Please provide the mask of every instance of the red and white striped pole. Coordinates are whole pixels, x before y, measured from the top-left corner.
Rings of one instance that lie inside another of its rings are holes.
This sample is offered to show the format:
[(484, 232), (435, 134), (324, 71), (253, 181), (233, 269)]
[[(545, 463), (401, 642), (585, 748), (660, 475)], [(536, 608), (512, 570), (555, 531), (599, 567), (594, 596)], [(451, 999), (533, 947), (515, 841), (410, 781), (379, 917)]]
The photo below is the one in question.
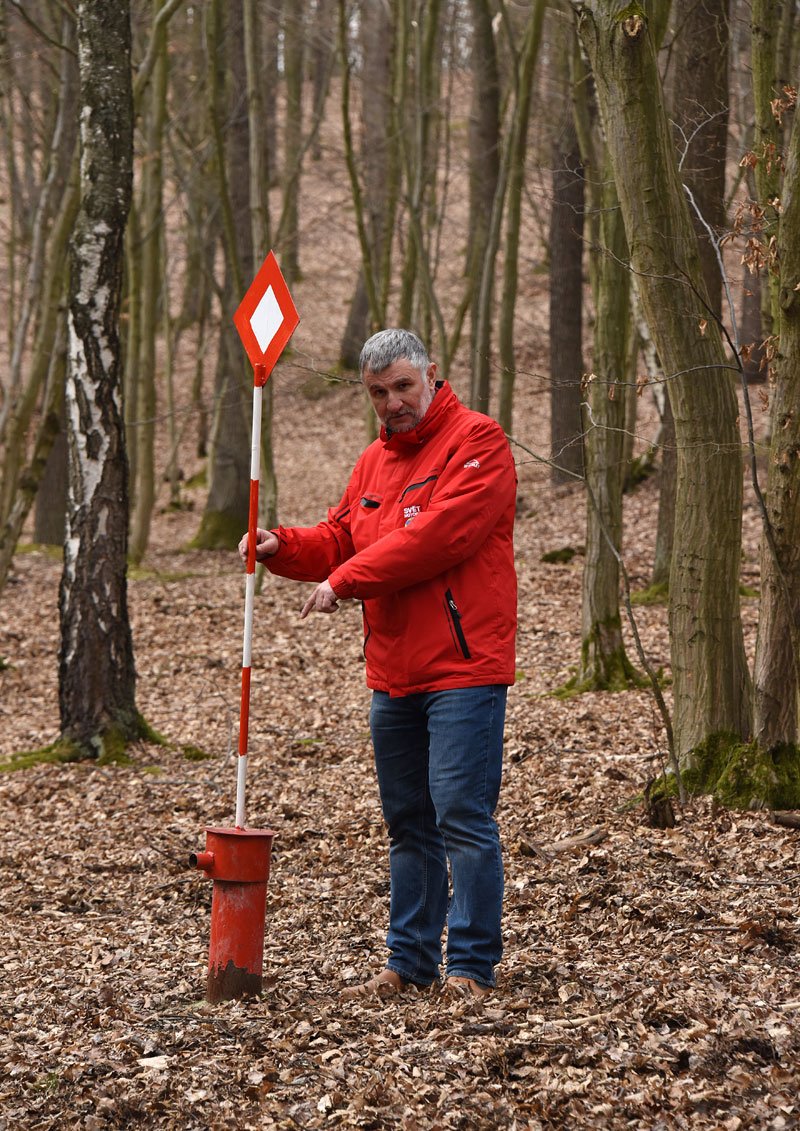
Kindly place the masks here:
[(253, 410), (245, 609), (235, 828), (206, 828), (206, 851), (191, 854), (189, 862), (213, 880), (211, 935), (206, 996), (211, 1003), (261, 992), (262, 980), (265, 912), (273, 833), (268, 829), (246, 829), (245, 791), (248, 751), (252, 641), (253, 629), (263, 387), (300, 320), (274, 254), (269, 252), (233, 317), (254, 372)]
[(255, 588), (256, 545), (258, 514), (260, 467), (260, 449), (263, 388), (267, 379), (266, 365), (256, 364), (254, 368), (253, 414), (251, 445), (251, 459), (245, 606), (238, 755), (235, 827), (240, 830), (246, 827), (245, 802), (245, 788), (248, 748), (253, 623)]

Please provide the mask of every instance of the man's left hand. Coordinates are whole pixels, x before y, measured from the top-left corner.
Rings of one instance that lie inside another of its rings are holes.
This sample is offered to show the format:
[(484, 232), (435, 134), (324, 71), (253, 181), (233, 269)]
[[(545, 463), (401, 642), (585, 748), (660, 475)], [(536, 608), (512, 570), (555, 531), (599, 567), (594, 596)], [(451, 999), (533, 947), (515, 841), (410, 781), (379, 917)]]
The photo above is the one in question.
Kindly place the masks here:
[(312, 611), (331, 613), (338, 611), (338, 599), (333, 589), (327, 580), (317, 586), (304, 605), (300, 615), (302, 620)]

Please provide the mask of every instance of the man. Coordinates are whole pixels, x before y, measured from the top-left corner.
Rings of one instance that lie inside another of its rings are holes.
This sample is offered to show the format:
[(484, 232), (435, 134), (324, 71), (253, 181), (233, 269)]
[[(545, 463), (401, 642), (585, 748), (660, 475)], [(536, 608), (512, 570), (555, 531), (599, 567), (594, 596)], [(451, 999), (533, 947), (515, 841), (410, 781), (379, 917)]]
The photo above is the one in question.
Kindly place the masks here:
[[(494, 813), (500, 786), (506, 693), (515, 673), (516, 583), (512, 548), (517, 475), (506, 437), (493, 419), (462, 406), (447, 382), (439, 382), (421, 340), (406, 330), (386, 329), (365, 343), (360, 358), (361, 376), (381, 424), (380, 437), (360, 456), (341, 501), (317, 527), (258, 530), (256, 556), (272, 573), (317, 584), (300, 613), (334, 612), (340, 599), (359, 599), (363, 604), (367, 685), (373, 689), (370, 721), (381, 801), (390, 841), (390, 920), (387, 968), (346, 994), (391, 993), (438, 984), (443, 927), (448, 923), (446, 987), (484, 997), (495, 984), (495, 967), (501, 956), (502, 859)], [(238, 546), (245, 561), (247, 535)], [(448, 859), (453, 893), (448, 901)]]

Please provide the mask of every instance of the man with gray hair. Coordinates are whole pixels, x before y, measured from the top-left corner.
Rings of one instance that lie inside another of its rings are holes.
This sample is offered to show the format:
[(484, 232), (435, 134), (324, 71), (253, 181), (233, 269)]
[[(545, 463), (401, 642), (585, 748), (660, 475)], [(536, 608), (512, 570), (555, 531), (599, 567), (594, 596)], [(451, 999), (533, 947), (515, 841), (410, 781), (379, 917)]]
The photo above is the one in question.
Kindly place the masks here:
[[(258, 530), (256, 556), (274, 574), (317, 583), (300, 614), (335, 612), (341, 599), (362, 601), (367, 684), (373, 691), (370, 721), (383, 814), (388, 827), (391, 892), (387, 967), (344, 994), (392, 994), (439, 985), (443, 929), (447, 924), (446, 989), (482, 997), (495, 986), (495, 968), (501, 957), (502, 858), (494, 812), (499, 795), (506, 694), (515, 674), (516, 582), (513, 554), (516, 473), (508, 443), (497, 422), (462, 405), (447, 382), (441, 382), (421, 340), (409, 331), (389, 328), (372, 336), (362, 348), (360, 373), (381, 425), (380, 435), (359, 458), (342, 499), (316, 527)], [(246, 562), (247, 535), (238, 549)]]

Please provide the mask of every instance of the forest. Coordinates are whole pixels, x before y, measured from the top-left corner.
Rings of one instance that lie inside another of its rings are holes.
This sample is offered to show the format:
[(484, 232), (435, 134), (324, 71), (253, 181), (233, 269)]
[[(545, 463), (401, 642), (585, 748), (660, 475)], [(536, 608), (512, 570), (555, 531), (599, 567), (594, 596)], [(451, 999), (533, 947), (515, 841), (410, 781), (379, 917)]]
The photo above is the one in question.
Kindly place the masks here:
[[(0, 1129), (66, 1127), (729, 1128), (797, 1126), (799, 1038), (800, 613), (800, 4), (795, 0), (175, 0), (0, 0), (0, 776), (3, 877), (0, 1015)], [(500, 422), (516, 461), (517, 673), (508, 701), (499, 820), (505, 869), (504, 957), (486, 1002), (414, 993), (396, 1001), (342, 999), (339, 990), (381, 967), (388, 909), (388, 847), (374, 780), (359, 604), (344, 601), (336, 616), (298, 619), (309, 587), (256, 570), (247, 820), (275, 832), (266, 914), (263, 993), (255, 1000), (203, 1001), (212, 884), (187, 865), (207, 828), (233, 822), (245, 582), (236, 547), (249, 522), (253, 372), (232, 317), (268, 250), (275, 252), (301, 321), (263, 391), (258, 525), (313, 525), (334, 505), (377, 424), (357, 372), (361, 343), (379, 327), (412, 328), (464, 403)]]

